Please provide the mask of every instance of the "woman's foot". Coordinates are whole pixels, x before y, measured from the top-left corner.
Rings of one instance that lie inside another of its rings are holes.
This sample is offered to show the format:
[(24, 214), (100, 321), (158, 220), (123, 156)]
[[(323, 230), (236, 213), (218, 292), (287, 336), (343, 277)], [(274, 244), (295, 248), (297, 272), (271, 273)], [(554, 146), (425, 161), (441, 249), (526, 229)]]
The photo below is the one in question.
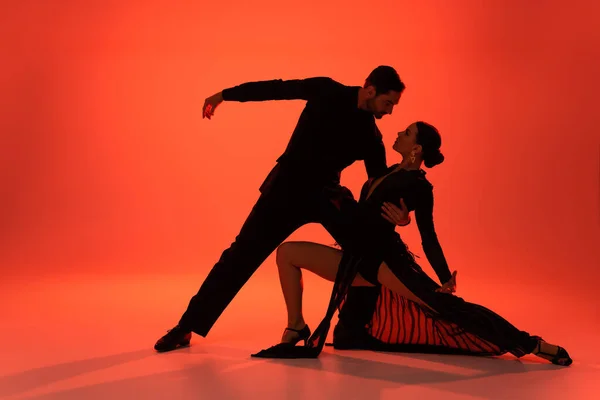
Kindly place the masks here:
[(306, 343), (311, 333), (309, 328), (306, 323), (302, 323), (299, 329), (297, 324), (291, 324), (285, 329), (281, 339), (281, 343), (287, 343), (285, 344), (295, 345), (302, 340)]
[(540, 338), (536, 347), (533, 352), (533, 354), (539, 357), (543, 358), (552, 362), (553, 364), (563, 366), (567, 366), (571, 365), (572, 361), (569, 355), (565, 349), (559, 346), (553, 345), (546, 342)]

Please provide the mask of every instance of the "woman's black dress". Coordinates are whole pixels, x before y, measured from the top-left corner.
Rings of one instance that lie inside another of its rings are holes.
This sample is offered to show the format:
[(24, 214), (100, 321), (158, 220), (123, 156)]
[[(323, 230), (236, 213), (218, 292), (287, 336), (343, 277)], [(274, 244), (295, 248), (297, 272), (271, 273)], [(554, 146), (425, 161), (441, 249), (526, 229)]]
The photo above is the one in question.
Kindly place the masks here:
[(537, 338), (519, 330), (500, 316), (485, 307), (465, 301), (458, 296), (434, 291), (440, 287), (419, 266), (406, 246), (395, 231), (395, 226), (380, 216), (383, 202), (397, 203), (402, 197), (408, 209), (414, 212), (422, 239), (425, 254), (442, 282), (448, 281), (451, 275), (435, 232), (433, 221), (433, 187), (426, 178), (424, 171), (398, 169), (398, 164), (388, 168), (388, 174), (367, 197), (374, 179), (367, 181), (362, 189), (359, 203), (346, 201), (338, 202), (346, 208), (341, 210), (347, 230), (347, 241), (342, 244), (343, 253), (326, 316), (311, 336), (306, 347), (287, 348), (283, 346), (274, 346), (255, 355), (265, 357), (317, 357), (323, 346), (335, 311), (341, 308), (351, 283), (358, 272), (367, 280), (378, 285), (377, 278), (378, 269), (382, 262), (386, 263), (394, 274), (411, 292), (433, 309), (429, 309), (398, 295), (383, 286), (369, 326), (369, 333), (372, 339), (369, 347), (373, 349), (487, 355), (497, 355), (509, 352), (518, 357), (532, 352), (537, 343)]

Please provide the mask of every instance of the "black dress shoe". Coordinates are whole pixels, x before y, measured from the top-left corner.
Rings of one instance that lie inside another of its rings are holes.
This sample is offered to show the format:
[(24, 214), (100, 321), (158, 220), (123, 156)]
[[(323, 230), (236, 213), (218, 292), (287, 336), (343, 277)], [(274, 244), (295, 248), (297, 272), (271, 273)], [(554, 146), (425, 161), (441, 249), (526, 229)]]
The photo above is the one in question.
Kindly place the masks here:
[(179, 325), (175, 326), (175, 327), (168, 331), (166, 335), (165, 335), (157, 341), (154, 347), (155, 351), (162, 352), (171, 351), (176, 349), (180, 347), (184, 347), (189, 346), (192, 335), (190, 331), (186, 331), (182, 329)]

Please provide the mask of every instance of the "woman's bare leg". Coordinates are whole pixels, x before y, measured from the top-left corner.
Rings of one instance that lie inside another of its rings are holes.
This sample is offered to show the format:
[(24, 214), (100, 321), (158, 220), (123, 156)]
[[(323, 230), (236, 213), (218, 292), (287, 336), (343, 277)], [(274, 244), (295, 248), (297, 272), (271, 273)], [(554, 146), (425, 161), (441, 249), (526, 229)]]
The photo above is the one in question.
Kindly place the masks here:
[[(306, 325), (302, 312), (302, 299), (303, 285), (301, 269), (306, 269), (329, 281), (334, 283), (343, 251), (332, 247), (310, 242), (285, 242), (277, 248), (276, 258), (281, 286), (288, 314), (288, 328), (301, 329)], [(373, 286), (358, 274), (352, 285), (357, 286)], [(287, 342), (295, 338), (298, 334), (292, 331), (285, 331), (281, 342)]]

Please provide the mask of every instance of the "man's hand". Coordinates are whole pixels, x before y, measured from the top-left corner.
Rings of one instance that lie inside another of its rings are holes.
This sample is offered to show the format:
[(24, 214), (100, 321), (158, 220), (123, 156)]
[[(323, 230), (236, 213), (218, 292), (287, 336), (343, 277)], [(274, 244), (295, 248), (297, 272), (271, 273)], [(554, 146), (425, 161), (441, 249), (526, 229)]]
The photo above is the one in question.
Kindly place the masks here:
[(207, 118), (210, 120), (213, 115), (215, 110), (218, 106), (223, 100), (222, 91), (211, 96), (206, 99), (203, 108), (203, 118)]
[(382, 206), (382, 216), (388, 221), (396, 225), (400, 226), (404, 226), (410, 223), (410, 217), (407, 208), (402, 198), (400, 200), (400, 208), (391, 203), (384, 202)]
[(457, 271), (454, 271), (450, 279), (440, 287), (441, 288), (436, 289), (436, 292), (448, 293), (452, 293), (456, 292), (456, 279)]

